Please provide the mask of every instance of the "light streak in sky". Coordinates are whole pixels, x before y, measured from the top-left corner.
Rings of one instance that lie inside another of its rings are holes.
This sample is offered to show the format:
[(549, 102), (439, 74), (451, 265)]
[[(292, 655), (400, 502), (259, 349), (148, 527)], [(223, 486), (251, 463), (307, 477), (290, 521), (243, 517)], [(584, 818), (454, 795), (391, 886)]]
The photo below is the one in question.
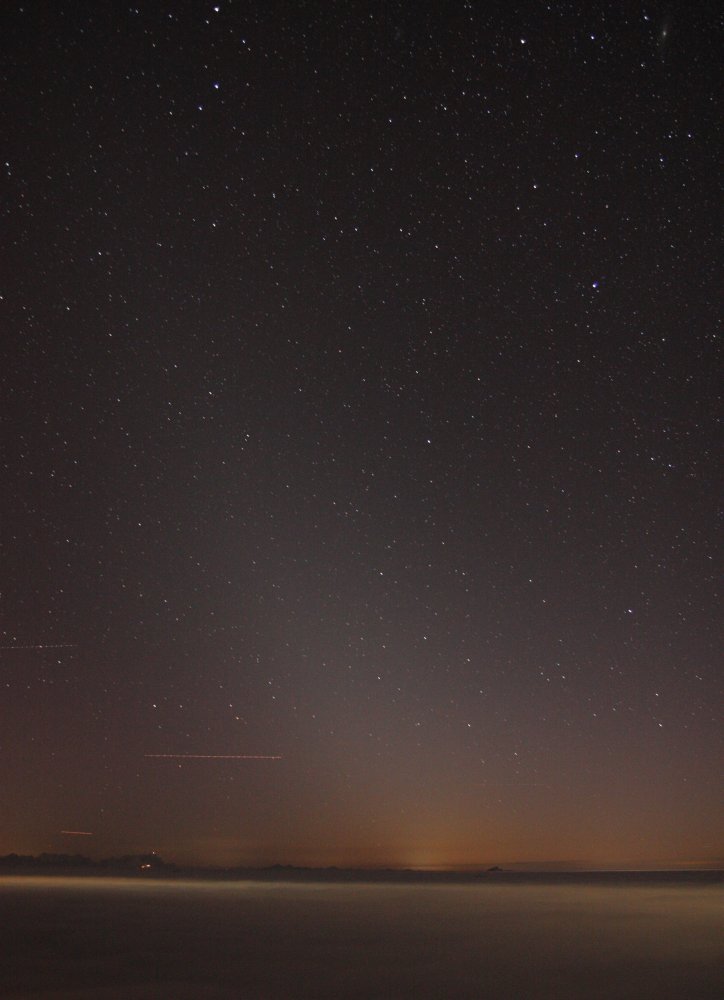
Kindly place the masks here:
[(64, 835), (77, 836), (93, 836), (92, 832), (72, 830), (61, 830), (60, 833)]
[(0, 651), (27, 650), (62, 649), (60, 648), (76, 648), (78, 644), (57, 643), (59, 644), (44, 644), (22, 645), (6, 645), (0, 646)]
[(246, 755), (242, 754), (238, 755), (206, 754), (144, 754), (144, 758), (169, 759), (202, 759), (225, 760), (278, 760), (282, 759), (281, 755)]

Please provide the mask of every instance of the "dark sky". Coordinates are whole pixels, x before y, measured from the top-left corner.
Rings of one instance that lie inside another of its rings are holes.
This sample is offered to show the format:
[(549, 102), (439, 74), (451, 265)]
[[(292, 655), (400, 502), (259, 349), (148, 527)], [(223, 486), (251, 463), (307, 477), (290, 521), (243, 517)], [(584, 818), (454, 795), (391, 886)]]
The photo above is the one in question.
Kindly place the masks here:
[[(232, 863), (446, 865), (563, 859), (586, 864), (713, 863), (722, 858), (720, 533), (720, 360), (717, 356), (721, 28), (715, 3), (216, 3), (4, 3), (0, 24), (2, 172), (0, 264), (3, 573), (0, 666), (0, 852), (81, 851), (99, 856), (155, 849), (169, 859)], [(147, 754), (264, 755), (276, 760), (151, 758)]]

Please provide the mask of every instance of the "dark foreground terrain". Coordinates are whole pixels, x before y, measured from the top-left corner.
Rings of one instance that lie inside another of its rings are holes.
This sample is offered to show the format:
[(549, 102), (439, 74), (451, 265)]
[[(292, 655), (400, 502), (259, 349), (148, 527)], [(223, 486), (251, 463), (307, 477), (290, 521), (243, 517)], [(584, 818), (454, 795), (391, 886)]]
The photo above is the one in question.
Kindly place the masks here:
[(591, 1000), (719, 1000), (724, 994), (724, 888), (716, 880), (563, 878), (458, 882), (220, 882), (128, 879), (0, 877), (0, 996), (17, 1000), (246, 1000), (383, 1000), (416, 1000), (572, 998)]

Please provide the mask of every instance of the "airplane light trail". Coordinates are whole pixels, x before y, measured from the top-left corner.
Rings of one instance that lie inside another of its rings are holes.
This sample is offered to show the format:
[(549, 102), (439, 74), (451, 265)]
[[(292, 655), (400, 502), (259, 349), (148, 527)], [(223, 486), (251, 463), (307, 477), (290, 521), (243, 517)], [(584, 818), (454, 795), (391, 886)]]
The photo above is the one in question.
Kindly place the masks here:
[(144, 754), (144, 758), (169, 759), (203, 759), (226, 760), (282, 760), (281, 755), (229, 755), (213, 754)]
[(70, 830), (61, 830), (60, 833), (64, 835), (77, 836), (93, 836), (93, 832)]
[(0, 646), (0, 651), (29, 650), (59, 649), (64, 648), (76, 648), (77, 644), (58, 643), (60, 644), (44, 644), (22, 645), (6, 645)]

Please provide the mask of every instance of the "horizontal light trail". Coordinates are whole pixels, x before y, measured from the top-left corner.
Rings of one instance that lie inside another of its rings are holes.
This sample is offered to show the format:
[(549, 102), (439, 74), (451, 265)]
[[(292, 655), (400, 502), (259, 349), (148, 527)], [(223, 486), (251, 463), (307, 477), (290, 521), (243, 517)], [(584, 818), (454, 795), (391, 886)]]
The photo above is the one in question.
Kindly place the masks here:
[(72, 830), (61, 830), (60, 833), (64, 835), (77, 836), (93, 836), (92, 832)]
[(0, 646), (0, 651), (29, 650), (59, 649), (64, 648), (76, 648), (78, 644), (58, 643), (56, 644), (43, 644), (21, 645), (4, 645)]
[(201, 754), (144, 754), (144, 758), (167, 759), (183, 759), (228, 760), (282, 760), (281, 755), (241, 755)]

